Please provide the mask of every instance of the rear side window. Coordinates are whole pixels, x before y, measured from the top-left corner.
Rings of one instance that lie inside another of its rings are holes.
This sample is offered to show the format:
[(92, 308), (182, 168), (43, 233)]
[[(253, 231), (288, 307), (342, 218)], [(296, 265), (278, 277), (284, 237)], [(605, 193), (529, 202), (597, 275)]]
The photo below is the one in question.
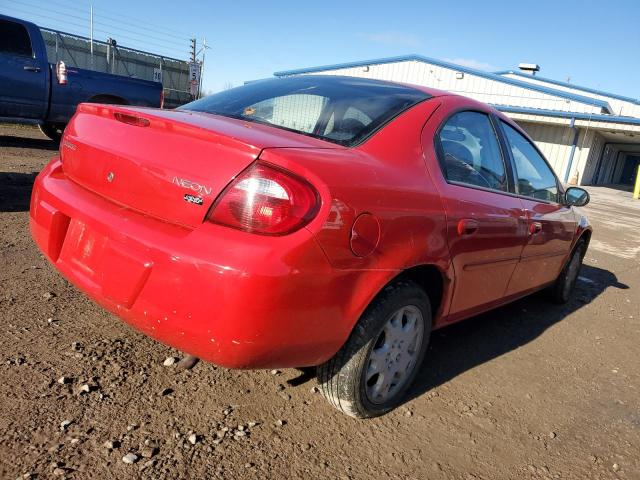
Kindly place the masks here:
[(255, 82), (216, 94), (180, 107), (180, 109), (209, 113), (268, 125), (315, 137), (346, 146), (354, 146), (405, 110), (430, 97), (427, 93), (410, 87), (374, 80), (347, 77), (321, 76), (295, 76)]
[(16, 55), (20, 55), (32, 57), (32, 48), (29, 34), (24, 26), (15, 22), (0, 20), (0, 52)]
[(555, 176), (546, 162), (529, 140), (505, 122), (501, 122), (503, 127), (508, 145), (511, 151), (515, 166), (515, 174), (518, 193), (525, 196), (541, 200), (553, 202), (558, 202), (558, 190), (557, 181)]
[(508, 191), (508, 183), (505, 167), (496, 133), (488, 116), (482, 112), (466, 111), (455, 114), (449, 118), (440, 130), (438, 139), (442, 148), (442, 157), (441, 161), (446, 179), (450, 182), (476, 186), (501, 191)]

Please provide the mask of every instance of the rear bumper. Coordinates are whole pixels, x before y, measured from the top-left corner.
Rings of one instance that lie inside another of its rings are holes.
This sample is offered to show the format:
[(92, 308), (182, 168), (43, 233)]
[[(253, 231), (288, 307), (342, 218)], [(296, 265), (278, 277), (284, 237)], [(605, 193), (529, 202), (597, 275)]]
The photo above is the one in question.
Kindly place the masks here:
[(333, 270), (312, 235), (304, 229), (284, 237), (262, 237), (206, 223), (192, 230), (172, 225), (119, 206), (77, 185), (66, 177), (58, 160), (54, 159), (36, 179), (31, 200), (30, 223), (33, 238), (52, 264), (70, 281), (100, 304), (140, 331), (164, 343), (219, 365), (234, 368), (266, 368), (316, 365), (333, 356), (346, 339), (356, 319), (346, 312), (358, 276)]

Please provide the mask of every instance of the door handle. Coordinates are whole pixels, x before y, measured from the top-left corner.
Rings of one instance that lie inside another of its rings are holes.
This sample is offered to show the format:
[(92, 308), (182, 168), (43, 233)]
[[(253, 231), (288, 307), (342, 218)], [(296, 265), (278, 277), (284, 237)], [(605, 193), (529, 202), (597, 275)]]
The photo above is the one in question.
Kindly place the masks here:
[(40, 72), (41, 70), (41, 68), (39, 67), (27, 65), (26, 65), (22, 68), (26, 71), (35, 72)]
[(479, 227), (479, 221), (472, 219), (461, 219), (458, 223), (457, 227), (457, 231), (460, 236), (474, 235), (478, 231)]
[(540, 222), (531, 222), (529, 225), (529, 233), (530, 235), (534, 235), (540, 233), (542, 230), (542, 223)]

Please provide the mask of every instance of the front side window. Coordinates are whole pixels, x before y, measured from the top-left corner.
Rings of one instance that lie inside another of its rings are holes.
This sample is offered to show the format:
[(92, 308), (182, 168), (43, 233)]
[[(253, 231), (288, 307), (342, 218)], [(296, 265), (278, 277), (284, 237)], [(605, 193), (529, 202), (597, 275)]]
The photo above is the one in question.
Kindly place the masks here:
[(442, 147), (443, 159), (442, 165), (446, 179), (450, 182), (464, 184), (502, 191), (508, 191), (508, 184), (504, 163), (496, 134), (489, 118), (486, 114), (472, 111), (466, 111), (455, 114), (448, 119), (439, 132), (439, 141)]
[(431, 97), (426, 93), (410, 87), (374, 80), (345, 77), (321, 76), (296, 76), (255, 82), (240, 87), (212, 95), (183, 106), (179, 109), (219, 115), (268, 125), (323, 139), (335, 143), (347, 146), (355, 145), (407, 109)]
[(30, 39), (27, 31), (25, 27), (18, 23), (4, 20), (0, 20), (0, 52), (16, 55), (20, 55), (32, 57), (32, 48)]
[(515, 174), (518, 193), (525, 196), (545, 201), (554, 202), (558, 202), (558, 188), (556, 178), (545, 160), (527, 138), (505, 122), (502, 123), (503, 128), (508, 145), (511, 151), (515, 166)]

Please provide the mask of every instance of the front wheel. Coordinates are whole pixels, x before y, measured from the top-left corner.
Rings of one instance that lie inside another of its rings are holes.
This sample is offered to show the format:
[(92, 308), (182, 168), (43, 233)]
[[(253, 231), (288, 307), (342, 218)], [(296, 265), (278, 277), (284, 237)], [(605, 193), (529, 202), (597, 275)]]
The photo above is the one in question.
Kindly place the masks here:
[(55, 142), (59, 143), (61, 139), (65, 126), (66, 125), (61, 124), (47, 123), (38, 125), (41, 132)]
[(565, 304), (569, 299), (576, 283), (578, 276), (586, 250), (586, 244), (584, 240), (579, 239), (567, 263), (553, 285), (550, 290), (551, 297), (554, 302), (558, 304)]
[(333, 406), (347, 415), (358, 418), (374, 417), (386, 413), (399, 405), (415, 377), (423, 360), (430, 338), (432, 318), (430, 302), (423, 289), (411, 281), (398, 281), (386, 287), (367, 309), (358, 322), (348, 340), (333, 358), (317, 368), (317, 376), (322, 393)]

